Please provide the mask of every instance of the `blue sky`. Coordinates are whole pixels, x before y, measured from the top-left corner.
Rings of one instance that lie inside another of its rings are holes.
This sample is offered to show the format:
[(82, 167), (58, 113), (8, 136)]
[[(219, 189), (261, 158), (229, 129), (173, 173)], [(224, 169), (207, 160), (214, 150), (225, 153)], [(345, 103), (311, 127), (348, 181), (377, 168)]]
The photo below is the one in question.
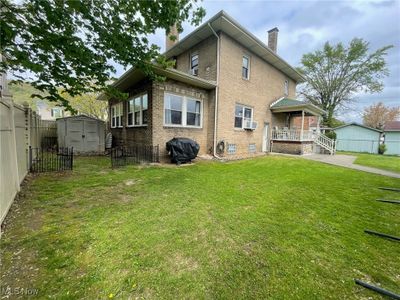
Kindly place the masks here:
[[(387, 59), (390, 75), (384, 80), (385, 86), (384, 90), (378, 94), (358, 94), (355, 102), (348, 110), (340, 112), (340, 118), (346, 121), (361, 121), (361, 115), (363, 108), (375, 102), (381, 101), (390, 106), (400, 106), (400, 1), (265, 1), (220, 1), (206, 1), (198, 3), (207, 10), (205, 21), (221, 10), (224, 10), (246, 28), (264, 42), (267, 38), (267, 30), (275, 27), (279, 27), (278, 48), (278, 54), (294, 66), (298, 66), (303, 54), (317, 50), (327, 41), (334, 43), (341, 42), (346, 44), (354, 37), (362, 38), (369, 42), (371, 51), (386, 45), (395, 46), (389, 52)], [(150, 38), (151, 42), (157, 44), (164, 51), (165, 40), (163, 31), (159, 30), (155, 35)], [(181, 38), (190, 32), (195, 28), (186, 23)], [(118, 76), (122, 74), (122, 68), (118, 66)]]

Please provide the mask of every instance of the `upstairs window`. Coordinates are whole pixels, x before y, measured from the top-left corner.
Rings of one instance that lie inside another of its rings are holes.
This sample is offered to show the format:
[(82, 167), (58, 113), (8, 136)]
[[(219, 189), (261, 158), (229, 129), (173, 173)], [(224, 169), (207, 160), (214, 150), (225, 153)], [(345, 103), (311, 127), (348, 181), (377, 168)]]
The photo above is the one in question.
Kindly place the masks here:
[(140, 126), (147, 125), (148, 123), (148, 98), (147, 93), (145, 94), (139, 95), (128, 101), (128, 112), (127, 125), (130, 126)]
[(196, 76), (198, 75), (198, 71), (199, 55), (197, 53), (193, 53), (192, 55), (191, 53), (191, 59), (190, 63), (191, 71), (191, 75), (195, 75)]
[(287, 96), (288, 96), (289, 92), (289, 84), (288, 80), (285, 80), (284, 85), (284, 95)]
[(123, 127), (122, 125), (122, 121), (123, 109), (122, 102), (121, 102), (111, 106), (111, 128)]
[(170, 94), (166, 93), (164, 96), (164, 125), (169, 126), (202, 127), (202, 104), (200, 100), (195, 99), (178, 95)]
[(242, 59), (242, 78), (247, 80), (249, 79), (250, 63), (250, 59), (249, 57), (244, 55)]
[(253, 117), (253, 108), (248, 107), (241, 105), (236, 105), (235, 108), (235, 114), (234, 127), (242, 129), (247, 121), (252, 121)]

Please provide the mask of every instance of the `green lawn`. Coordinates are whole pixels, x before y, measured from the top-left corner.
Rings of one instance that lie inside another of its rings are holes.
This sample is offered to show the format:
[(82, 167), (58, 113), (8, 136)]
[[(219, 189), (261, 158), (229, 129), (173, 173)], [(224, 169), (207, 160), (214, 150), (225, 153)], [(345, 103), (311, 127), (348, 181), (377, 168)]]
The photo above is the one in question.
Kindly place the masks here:
[(47, 174), (33, 178), (11, 212), (6, 230), (1, 239), (2, 273), (2, 286), (37, 288), (39, 298), (66, 299), (148, 298), (223, 299), (267, 298), (273, 299), (380, 299), (376, 294), (354, 284), (353, 278), (361, 279), (400, 293), (400, 243), (362, 233), (365, 228), (400, 236), (400, 208), (392, 204), (376, 202), (376, 198), (400, 198), (395, 192), (379, 190), (379, 186), (400, 187), (400, 180), (300, 159), (275, 156), (261, 158), (227, 163), (205, 162), (179, 167), (128, 167), (112, 171), (106, 158), (77, 158), (74, 172), (64, 175)]
[(357, 156), (357, 158), (354, 163), (360, 165), (372, 167), (400, 173), (400, 156), (390, 156), (374, 154), (363, 153), (347, 152), (339, 152), (336, 154), (347, 154), (355, 156)]

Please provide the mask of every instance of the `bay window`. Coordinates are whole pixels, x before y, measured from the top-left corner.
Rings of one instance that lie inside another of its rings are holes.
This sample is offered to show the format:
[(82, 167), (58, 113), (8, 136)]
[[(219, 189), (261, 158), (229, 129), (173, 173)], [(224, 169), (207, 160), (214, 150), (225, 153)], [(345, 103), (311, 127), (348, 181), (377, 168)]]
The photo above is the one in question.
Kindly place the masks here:
[(122, 102), (121, 102), (111, 106), (111, 128), (123, 127), (122, 124), (123, 106)]
[(165, 93), (164, 98), (164, 125), (169, 126), (202, 127), (202, 102), (199, 100), (184, 96), (172, 94)]
[(130, 127), (147, 125), (148, 121), (148, 98), (147, 94), (141, 94), (143, 95), (134, 96), (132, 99), (128, 100), (127, 119), (127, 125)]

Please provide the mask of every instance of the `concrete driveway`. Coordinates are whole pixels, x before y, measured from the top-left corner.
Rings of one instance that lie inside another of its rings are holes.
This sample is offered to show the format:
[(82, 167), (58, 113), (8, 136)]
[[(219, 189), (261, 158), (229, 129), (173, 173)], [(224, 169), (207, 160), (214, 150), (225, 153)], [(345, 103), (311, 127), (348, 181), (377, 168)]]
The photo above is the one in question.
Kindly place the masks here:
[(354, 163), (356, 156), (348, 155), (342, 155), (340, 154), (334, 155), (312, 154), (308, 155), (301, 156), (302, 158), (317, 161), (324, 163), (340, 166), (353, 169), (362, 171), (391, 177), (396, 178), (400, 178), (400, 174), (395, 172), (388, 171), (370, 167), (358, 165)]

